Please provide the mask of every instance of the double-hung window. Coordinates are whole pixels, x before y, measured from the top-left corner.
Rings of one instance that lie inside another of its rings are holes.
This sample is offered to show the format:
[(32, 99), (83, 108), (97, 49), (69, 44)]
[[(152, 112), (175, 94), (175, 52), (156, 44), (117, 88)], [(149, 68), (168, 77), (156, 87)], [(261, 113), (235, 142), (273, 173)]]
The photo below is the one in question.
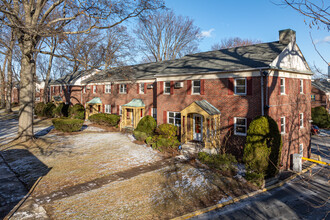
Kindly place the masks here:
[(40, 97), (36, 97), (35, 100), (36, 101), (40, 102), (38, 101), (40, 101)]
[(105, 93), (111, 93), (111, 84), (106, 84), (105, 87)]
[(109, 113), (110, 115), (111, 111), (111, 105), (105, 105), (105, 113)]
[(304, 126), (304, 114), (302, 113), (300, 113), (300, 121), (299, 119), (300, 128), (303, 128)]
[(93, 93), (96, 93), (96, 85), (93, 85)]
[(168, 123), (171, 124), (172, 124), (179, 127), (181, 126), (181, 113), (179, 112), (168, 112)]
[(236, 78), (235, 81), (235, 94), (240, 95), (246, 95), (246, 79), (244, 78)]
[(86, 86), (84, 86), (83, 89), (83, 93), (86, 93)]
[(280, 127), (281, 131), (281, 134), (285, 134), (285, 128), (286, 122), (285, 121), (285, 117), (281, 117), (281, 129)]
[(303, 88), (304, 84), (303, 86), (303, 81), (304, 80), (300, 79), (300, 93), (303, 94)]
[(164, 82), (164, 94), (170, 94), (171, 86), (169, 80), (168, 82)]
[(245, 136), (247, 131), (247, 119), (245, 118), (235, 117), (234, 120), (234, 134), (237, 135)]
[(200, 94), (201, 88), (201, 81), (199, 80), (194, 80), (192, 84), (192, 94)]
[(285, 78), (281, 78), (280, 81), (280, 93), (281, 95), (285, 95)]
[(144, 94), (145, 93), (144, 88), (144, 83), (140, 83), (139, 86), (139, 94)]
[(118, 91), (122, 94), (126, 94), (127, 92), (127, 85), (125, 84), (120, 84), (120, 91)]

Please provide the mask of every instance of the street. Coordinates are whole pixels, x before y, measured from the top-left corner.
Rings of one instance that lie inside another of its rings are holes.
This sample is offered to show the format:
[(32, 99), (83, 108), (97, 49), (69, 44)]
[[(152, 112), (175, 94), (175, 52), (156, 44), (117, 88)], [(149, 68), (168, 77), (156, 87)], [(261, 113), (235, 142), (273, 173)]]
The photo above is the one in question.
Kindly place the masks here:
[[(302, 175), (290, 181), (282, 187), (263, 193), (259, 195), (225, 207), (221, 209), (215, 210), (196, 217), (194, 219), (270, 219), (330, 219), (330, 213), (329, 199), (330, 195), (329, 184), (329, 167), (325, 165), (317, 165), (316, 167)], [(312, 136), (312, 153), (322, 156), (322, 160), (329, 163), (329, 158), (330, 136)]]

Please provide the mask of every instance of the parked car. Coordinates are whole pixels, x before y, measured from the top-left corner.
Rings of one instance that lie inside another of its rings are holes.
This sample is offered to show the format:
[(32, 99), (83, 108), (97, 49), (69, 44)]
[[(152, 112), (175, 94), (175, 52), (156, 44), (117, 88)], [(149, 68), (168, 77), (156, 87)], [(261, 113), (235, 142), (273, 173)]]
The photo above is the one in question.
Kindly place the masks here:
[(312, 135), (319, 134), (320, 134), (320, 131), (318, 126), (314, 125), (312, 125), (311, 128), (311, 133)]

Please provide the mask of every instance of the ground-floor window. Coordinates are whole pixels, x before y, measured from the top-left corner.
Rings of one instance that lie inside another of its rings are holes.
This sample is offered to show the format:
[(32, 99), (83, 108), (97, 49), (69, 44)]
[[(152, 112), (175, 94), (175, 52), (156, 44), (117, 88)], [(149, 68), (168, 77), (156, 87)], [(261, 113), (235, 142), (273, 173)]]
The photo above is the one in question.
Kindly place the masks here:
[(35, 100), (36, 101), (40, 101), (40, 97), (36, 97)]
[(105, 105), (105, 113), (109, 113), (110, 115), (111, 111), (111, 105)]
[(299, 146), (299, 153), (302, 154), (303, 154), (303, 146), (302, 142)]
[(123, 107), (119, 106), (119, 115), (122, 115), (122, 108)]
[(179, 112), (168, 112), (168, 123), (171, 124), (172, 124), (179, 127), (181, 126), (181, 113)]
[(281, 129), (280, 127), (281, 131), (281, 134), (285, 134), (285, 117), (281, 117)]
[(236, 135), (240, 135), (245, 136), (247, 131), (247, 120), (246, 118), (236, 117), (234, 119), (234, 134)]

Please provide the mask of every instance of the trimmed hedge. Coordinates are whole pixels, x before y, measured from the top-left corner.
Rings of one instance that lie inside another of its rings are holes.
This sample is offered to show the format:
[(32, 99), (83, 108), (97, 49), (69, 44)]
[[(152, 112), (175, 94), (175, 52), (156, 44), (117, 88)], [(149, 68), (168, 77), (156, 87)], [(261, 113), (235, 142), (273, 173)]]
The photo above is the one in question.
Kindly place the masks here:
[(59, 118), (55, 118), (57, 119), (52, 119), (52, 122), (56, 130), (58, 130), (64, 132), (73, 132), (78, 131), (81, 129), (84, 122), (85, 121), (77, 119)]
[[(247, 173), (247, 179), (251, 178), (252, 182), (256, 182), (260, 182), (260, 178), (269, 177), (273, 177), (278, 173), (282, 147), (282, 139), (277, 124), (271, 117), (267, 116), (259, 116), (252, 121), (248, 129), (247, 133), (246, 144), (245, 144), (243, 160), (245, 162)], [(255, 181), (253, 179), (253, 177), (256, 177)]]
[(83, 120), (85, 119), (85, 109), (83, 105), (79, 104), (75, 104), (75, 105), (69, 108), (69, 117), (71, 118)]
[(152, 148), (157, 150), (162, 151), (169, 149), (173, 149), (177, 148), (180, 144), (180, 143), (177, 138), (178, 137), (170, 137), (172, 138), (165, 137), (161, 135), (155, 135), (157, 136), (149, 137), (146, 140), (146, 142), (149, 146), (150, 144)]
[(59, 103), (58, 105), (53, 111), (55, 117), (68, 117), (68, 113), (69, 105), (64, 103)]
[(142, 141), (146, 141), (146, 140), (148, 137), (146, 133), (134, 130), (133, 133), (134, 136), (137, 140)]
[(203, 163), (208, 165), (209, 167), (217, 169), (226, 171), (229, 170), (233, 171), (237, 169), (234, 166), (235, 163), (237, 163), (237, 161), (235, 157), (233, 155), (229, 154), (211, 154), (204, 152), (199, 152), (198, 155), (198, 159)]
[(319, 107), (312, 108), (312, 116), (313, 124), (314, 124), (321, 128), (330, 128), (330, 115), (324, 107), (319, 106)]
[(56, 107), (53, 103), (50, 102), (46, 104), (43, 111), (43, 116), (45, 117), (52, 118), (54, 117), (54, 113), (53, 112)]
[(46, 105), (47, 104), (42, 103), (44, 102), (40, 102), (36, 104), (34, 108), (35, 115), (40, 116), (38, 117), (43, 117), (44, 115), (44, 109)]
[(152, 116), (144, 116), (139, 122), (135, 130), (138, 131), (146, 133), (148, 137), (153, 135), (155, 130), (157, 126), (157, 124), (155, 120)]
[(92, 122), (96, 123), (97, 124), (108, 126), (114, 127), (118, 126), (120, 120), (120, 116), (119, 115), (111, 114), (102, 113), (98, 113), (98, 114), (91, 115), (88, 119)]
[(157, 133), (158, 133), (166, 138), (168, 138), (175, 137), (177, 134), (177, 128), (178, 130), (177, 126), (176, 126), (172, 124), (163, 124), (159, 125), (157, 129)]

